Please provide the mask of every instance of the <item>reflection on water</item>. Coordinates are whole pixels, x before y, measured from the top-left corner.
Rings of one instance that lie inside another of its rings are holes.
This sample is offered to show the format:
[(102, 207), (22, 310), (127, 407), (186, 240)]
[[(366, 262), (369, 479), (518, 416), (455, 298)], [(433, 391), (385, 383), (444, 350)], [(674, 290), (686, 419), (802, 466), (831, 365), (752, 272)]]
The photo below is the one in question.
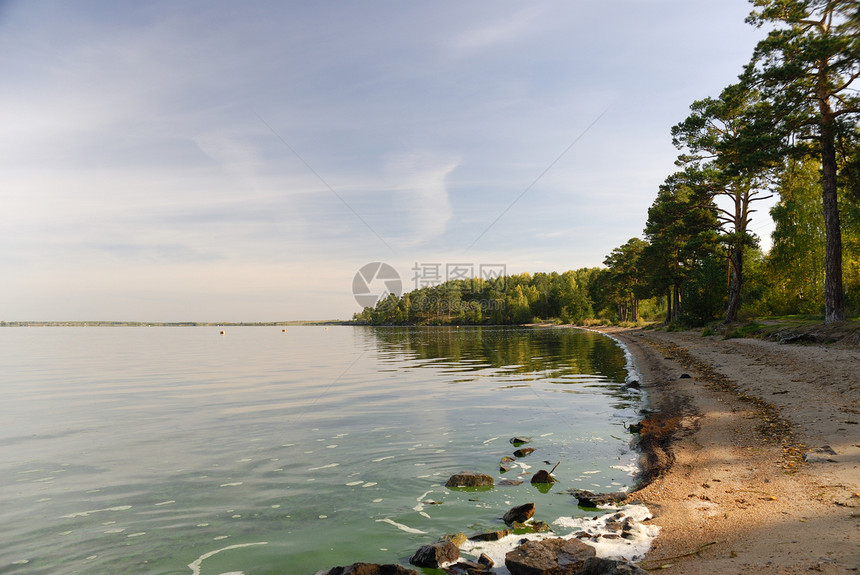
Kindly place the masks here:
[[(636, 418), (637, 396), (622, 385), (627, 375), (624, 352), (609, 338), (573, 329), (301, 327), (297, 328), (229, 328), (222, 337), (215, 328), (1, 328), (0, 477), (0, 573), (242, 573), (311, 572), (337, 564), (396, 561), (447, 531), (494, 529), (510, 502), (536, 501), (543, 520), (581, 513), (562, 492), (567, 488), (622, 489), (631, 484), (630, 466), (635, 460), (626, 426)], [(475, 494), (444, 489), (447, 476), (468, 467), (502, 478), (525, 478), (524, 485)], [(499, 473), (498, 460), (513, 451), (507, 439), (515, 434), (532, 435), (536, 452), (517, 461), (511, 472)], [(545, 495), (533, 489), (526, 479), (546, 462), (562, 462), (555, 474), (562, 482)]]

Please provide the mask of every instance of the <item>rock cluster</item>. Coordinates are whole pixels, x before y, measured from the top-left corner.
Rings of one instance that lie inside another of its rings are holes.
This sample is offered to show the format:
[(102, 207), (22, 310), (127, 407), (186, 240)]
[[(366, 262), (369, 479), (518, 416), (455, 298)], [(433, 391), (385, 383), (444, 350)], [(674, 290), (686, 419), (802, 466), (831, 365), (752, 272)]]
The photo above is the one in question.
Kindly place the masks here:
[[(595, 548), (578, 539), (549, 538), (540, 540), (522, 539), (517, 547), (505, 555), (505, 565), (512, 575), (641, 575), (647, 573), (631, 563), (595, 557)], [(421, 546), (410, 558), (408, 562), (420, 568), (440, 569), (452, 575), (488, 575), (493, 567), (493, 560), (484, 553), (477, 561), (461, 559), (459, 547), (466, 542), (466, 535), (446, 535), (433, 544)], [(534, 502), (512, 507), (501, 519), (517, 533), (530, 532), (537, 533), (552, 530), (547, 523), (533, 520), (536, 509)], [(336, 567), (328, 571), (320, 571), (315, 575), (421, 575), (417, 571), (398, 565), (378, 565), (357, 563), (346, 567)], [(496, 485), (493, 477), (474, 471), (464, 471), (450, 476), (445, 485), (449, 488), (492, 488)], [(627, 496), (623, 493), (596, 494), (583, 490), (572, 491), (580, 506), (590, 507), (622, 501)], [(551, 471), (539, 470), (531, 479), (531, 483), (543, 491), (548, 490), (556, 480), (552, 475)], [(490, 542), (499, 540), (511, 535), (511, 529), (473, 534), (467, 540)], [(618, 528), (618, 533), (604, 535), (608, 538), (625, 536), (629, 530), (620, 515), (615, 523), (607, 523), (607, 527)], [(500, 472), (504, 473), (513, 468), (516, 459), (505, 455), (500, 461)], [(518, 447), (531, 441), (529, 437), (518, 436), (510, 439), (511, 444)], [(520, 459), (534, 452), (535, 448), (519, 448), (513, 454)], [(498, 484), (519, 485), (521, 480), (503, 480)], [(581, 534), (583, 538), (594, 538), (585, 529)]]

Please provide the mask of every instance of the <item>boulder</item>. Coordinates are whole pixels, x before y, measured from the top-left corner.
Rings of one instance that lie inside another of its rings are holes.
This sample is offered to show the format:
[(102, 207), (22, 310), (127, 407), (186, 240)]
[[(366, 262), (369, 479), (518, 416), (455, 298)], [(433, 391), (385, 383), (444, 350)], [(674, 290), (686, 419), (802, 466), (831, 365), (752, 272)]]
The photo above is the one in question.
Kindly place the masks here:
[(539, 470), (531, 479), (531, 484), (550, 484), (555, 483), (558, 481), (552, 477), (550, 473), (545, 470)]
[(501, 473), (505, 473), (513, 468), (513, 464), (516, 460), (512, 457), (508, 456), (505, 456), (501, 458), (499, 466)]
[(626, 499), (627, 494), (623, 492), (619, 492), (601, 493), (597, 494), (587, 490), (573, 490), (569, 492), (578, 499), (578, 505), (590, 508), (595, 508), (601, 505), (612, 505), (620, 503)]
[(588, 558), (596, 556), (594, 548), (576, 539), (567, 540), (554, 538), (537, 541), (527, 541), (506, 555), (505, 564), (512, 575), (577, 575)]
[(335, 567), (327, 571), (318, 571), (315, 575), (421, 575), (417, 570), (409, 569), (397, 564), (387, 564), (383, 565), (377, 564), (359, 563), (355, 563), (349, 566), (343, 566)]
[(526, 456), (534, 452), (536, 448), (521, 448), (515, 451), (514, 452), (514, 456), (518, 458), (521, 458)]
[(439, 539), (439, 542), (449, 541), (458, 547), (467, 541), (467, 536), (463, 533), (459, 533), (455, 534), (447, 534), (443, 536)]
[(503, 521), (507, 524), (510, 525), (516, 522), (523, 523), (532, 517), (535, 512), (535, 503), (528, 503), (510, 509), (503, 517)]
[(647, 575), (647, 571), (631, 563), (621, 560), (614, 560), (602, 558), (592, 557), (587, 559), (578, 575)]
[(491, 476), (470, 471), (465, 471), (460, 473), (452, 475), (446, 482), (446, 487), (452, 488), (461, 487), (490, 487), (494, 486), (494, 480)]
[(497, 541), (507, 536), (512, 532), (506, 529), (493, 532), (481, 533), (476, 534), (469, 537), (469, 540), (474, 541)]
[(421, 546), (409, 560), (411, 564), (421, 567), (438, 568), (443, 564), (455, 562), (459, 559), (460, 555), (458, 547), (452, 541), (446, 540), (429, 545)]
[(525, 436), (514, 436), (508, 441), (515, 446), (518, 446), (524, 444), (529, 443), (533, 440), (529, 437)]
[(486, 553), (482, 553), (479, 558), (478, 563), (488, 568), (492, 568), (495, 564), (492, 558), (489, 557)]
[(461, 561), (444, 569), (445, 572), (454, 575), (481, 575), (488, 574), (490, 568), (480, 563), (471, 561)]

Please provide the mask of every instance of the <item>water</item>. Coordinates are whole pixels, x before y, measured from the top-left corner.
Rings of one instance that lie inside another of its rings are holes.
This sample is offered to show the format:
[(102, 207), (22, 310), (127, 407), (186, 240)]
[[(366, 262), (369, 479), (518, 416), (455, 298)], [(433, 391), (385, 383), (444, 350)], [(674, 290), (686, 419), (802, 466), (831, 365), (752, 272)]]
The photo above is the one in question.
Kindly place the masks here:
[[(447, 533), (500, 529), (499, 517), (512, 506), (535, 501), (539, 520), (590, 515), (576, 506), (566, 489), (618, 490), (630, 487), (635, 456), (626, 427), (635, 420), (639, 397), (623, 386), (629, 366), (623, 350), (607, 336), (571, 329), (296, 327), (285, 328), (200, 328), (57, 328), (0, 328), (0, 573), (32, 574), (115, 573), (196, 575), (305, 573), (358, 561), (390, 563), (404, 560), (418, 548)], [(446, 478), (464, 468), (508, 479), (522, 475), (526, 483), (476, 493), (445, 489)], [(507, 440), (514, 435), (531, 435), (536, 450), (508, 473), (499, 474), (499, 459), (515, 450)], [(554, 475), (561, 481), (545, 494), (527, 482), (532, 473), (560, 463)]]

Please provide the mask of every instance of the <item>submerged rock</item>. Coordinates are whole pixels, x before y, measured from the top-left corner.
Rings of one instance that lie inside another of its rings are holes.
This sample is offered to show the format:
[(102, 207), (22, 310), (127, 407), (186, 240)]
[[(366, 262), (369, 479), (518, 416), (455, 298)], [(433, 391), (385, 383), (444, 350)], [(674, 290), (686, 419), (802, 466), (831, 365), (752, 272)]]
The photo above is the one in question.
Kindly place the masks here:
[(458, 560), (460, 556), (458, 547), (452, 542), (448, 540), (444, 540), (433, 544), (423, 546), (417, 550), (409, 560), (411, 564), (421, 567), (438, 568), (443, 564), (454, 562)]
[(512, 508), (506, 512), (502, 519), (506, 524), (510, 525), (514, 523), (523, 523), (533, 516), (536, 508), (534, 503), (528, 503)]
[(504, 480), (499, 481), (498, 486), (515, 486), (520, 485), (524, 482), (521, 480), (504, 479)]
[(398, 564), (387, 564), (383, 565), (377, 564), (359, 563), (355, 563), (349, 566), (343, 566), (335, 567), (327, 571), (319, 571), (314, 575), (420, 575), (418, 571), (412, 569), (408, 569)]
[(514, 436), (508, 441), (513, 445), (517, 447), (521, 445), (529, 443), (532, 441), (531, 437), (525, 436)]
[(505, 564), (512, 575), (577, 575), (588, 558), (595, 557), (596, 552), (594, 548), (576, 539), (562, 539), (554, 538), (537, 541), (527, 541), (506, 555)]
[(465, 471), (460, 473), (452, 475), (446, 482), (446, 487), (490, 487), (494, 486), (494, 478), (488, 475), (470, 471)]
[(612, 505), (617, 504), (625, 500), (628, 495), (624, 492), (596, 493), (586, 490), (571, 490), (570, 492), (578, 501), (579, 506), (591, 508), (595, 508), (601, 505)]
[(534, 452), (536, 448), (522, 448), (515, 451), (514, 452), (514, 456), (518, 458), (521, 458), (526, 456)]

